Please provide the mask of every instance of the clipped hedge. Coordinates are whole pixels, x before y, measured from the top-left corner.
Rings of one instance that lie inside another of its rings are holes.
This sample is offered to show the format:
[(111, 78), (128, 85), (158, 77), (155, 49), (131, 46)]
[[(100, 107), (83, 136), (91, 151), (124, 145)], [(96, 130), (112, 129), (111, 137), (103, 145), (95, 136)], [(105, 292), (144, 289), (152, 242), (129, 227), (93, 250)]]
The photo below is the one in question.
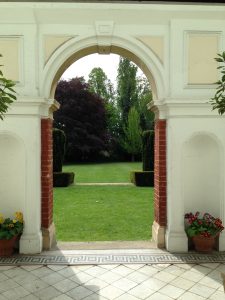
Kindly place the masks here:
[(131, 182), (137, 186), (141, 186), (143, 187), (145, 186), (154, 187), (154, 171), (132, 171), (130, 175), (131, 177)]
[(73, 172), (54, 172), (53, 175), (53, 186), (56, 187), (66, 187), (74, 183), (74, 179), (75, 175)]
[(142, 155), (143, 167), (143, 171), (150, 171), (154, 170), (154, 130), (147, 130), (143, 132), (142, 137), (142, 145), (143, 143), (142, 150)]
[(66, 139), (65, 134), (62, 130), (55, 128), (53, 128), (53, 172), (62, 172), (62, 167), (64, 158), (65, 150), (65, 145)]

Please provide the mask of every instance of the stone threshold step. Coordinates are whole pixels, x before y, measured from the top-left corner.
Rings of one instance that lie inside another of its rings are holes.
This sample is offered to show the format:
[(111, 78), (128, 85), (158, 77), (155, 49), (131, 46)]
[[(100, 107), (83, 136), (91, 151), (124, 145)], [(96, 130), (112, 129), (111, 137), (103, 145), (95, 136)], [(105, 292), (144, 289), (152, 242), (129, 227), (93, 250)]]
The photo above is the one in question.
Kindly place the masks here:
[(70, 242), (58, 241), (56, 246), (55, 246), (50, 250), (80, 250), (78, 249), (85, 250), (98, 250), (125, 249), (156, 249), (157, 247), (154, 241), (146, 241), (142, 240), (140, 241), (106, 241), (76, 242)]

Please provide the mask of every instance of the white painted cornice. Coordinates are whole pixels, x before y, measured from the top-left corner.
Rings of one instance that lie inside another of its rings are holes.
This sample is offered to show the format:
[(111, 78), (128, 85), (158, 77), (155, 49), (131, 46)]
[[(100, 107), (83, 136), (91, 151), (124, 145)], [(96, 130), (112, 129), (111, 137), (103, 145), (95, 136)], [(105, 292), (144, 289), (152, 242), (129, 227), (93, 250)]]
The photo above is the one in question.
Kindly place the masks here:
[(198, 117), (199, 118), (225, 118), (225, 115), (221, 116), (219, 115), (217, 110), (212, 110), (212, 107), (209, 101), (204, 101), (201, 99), (197, 100), (177, 99), (163, 99), (165, 100), (158, 101), (154, 101), (154, 103), (150, 103), (149, 105), (149, 109), (155, 113), (156, 119), (160, 119), (181, 118), (188, 118), (186, 117), (194, 118)]
[[(143, 24), (153, 23), (160, 19), (160, 23), (167, 23), (169, 20), (181, 18), (186, 19), (212, 19), (225, 20), (225, 6), (221, 5), (211, 4), (207, 5), (193, 4), (160, 4), (151, 3), (147, 4), (127, 3), (86, 3), (58, 2), (22, 2), (0, 2), (1, 18), (0, 23), (8, 22), (22, 24), (35, 23), (48, 24), (58, 23), (65, 24), (73, 22), (83, 24), (84, 18), (86, 18), (86, 22), (92, 21), (92, 15), (99, 12), (101, 15), (101, 20), (108, 20), (108, 14), (113, 17), (117, 18), (117, 22), (122, 23), (130, 17), (131, 19), (135, 18), (136, 23)], [(20, 18), (16, 18), (19, 14)]]
[(19, 97), (10, 107), (6, 115), (10, 116), (14, 116), (23, 115), (27, 117), (32, 116), (43, 117), (47, 117), (49, 116), (49, 112), (53, 110), (58, 108), (57, 104), (54, 99), (35, 98), (25, 97)]

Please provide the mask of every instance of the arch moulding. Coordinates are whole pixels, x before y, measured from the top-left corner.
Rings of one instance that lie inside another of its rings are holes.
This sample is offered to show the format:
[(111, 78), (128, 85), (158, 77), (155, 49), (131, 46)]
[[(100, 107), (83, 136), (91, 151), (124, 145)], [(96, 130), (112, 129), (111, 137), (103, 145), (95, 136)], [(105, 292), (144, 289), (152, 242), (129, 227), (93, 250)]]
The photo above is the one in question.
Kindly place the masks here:
[(46, 64), (41, 78), (41, 94), (47, 99), (53, 99), (56, 85), (64, 71), (73, 63), (77, 60), (87, 55), (95, 53), (106, 54), (114, 53), (123, 56), (127, 57), (139, 66), (145, 74), (150, 82), (153, 93), (154, 100), (160, 100), (164, 99), (166, 93), (165, 72), (163, 65), (154, 53), (148, 48), (136, 39), (129, 37), (118, 36), (108, 37), (89, 36), (87, 37), (75, 37), (66, 42), (56, 50), (49, 59)]

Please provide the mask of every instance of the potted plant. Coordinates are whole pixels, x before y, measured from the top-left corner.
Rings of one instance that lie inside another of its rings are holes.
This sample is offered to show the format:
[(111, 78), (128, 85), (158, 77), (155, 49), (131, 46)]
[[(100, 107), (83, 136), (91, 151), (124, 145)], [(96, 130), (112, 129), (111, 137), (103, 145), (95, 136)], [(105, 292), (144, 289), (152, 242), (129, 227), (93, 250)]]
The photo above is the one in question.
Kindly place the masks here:
[(215, 239), (219, 236), (220, 232), (224, 229), (222, 222), (219, 218), (214, 217), (208, 213), (200, 214), (200, 212), (197, 212), (194, 214), (190, 212), (190, 213), (185, 214), (185, 230), (188, 236), (188, 237), (192, 238), (192, 240), (194, 244), (196, 250), (200, 252), (210, 252), (212, 251), (215, 244)]
[(14, 218), (5, 218), (1, 213), (0, 216), (0, 256), (8, 256), (12, 255), (14, 246), (16, 241), (22, 233), (24, 224), (23, 219), (23, 214), (20, 212), (16, 212), (14, 216)]

